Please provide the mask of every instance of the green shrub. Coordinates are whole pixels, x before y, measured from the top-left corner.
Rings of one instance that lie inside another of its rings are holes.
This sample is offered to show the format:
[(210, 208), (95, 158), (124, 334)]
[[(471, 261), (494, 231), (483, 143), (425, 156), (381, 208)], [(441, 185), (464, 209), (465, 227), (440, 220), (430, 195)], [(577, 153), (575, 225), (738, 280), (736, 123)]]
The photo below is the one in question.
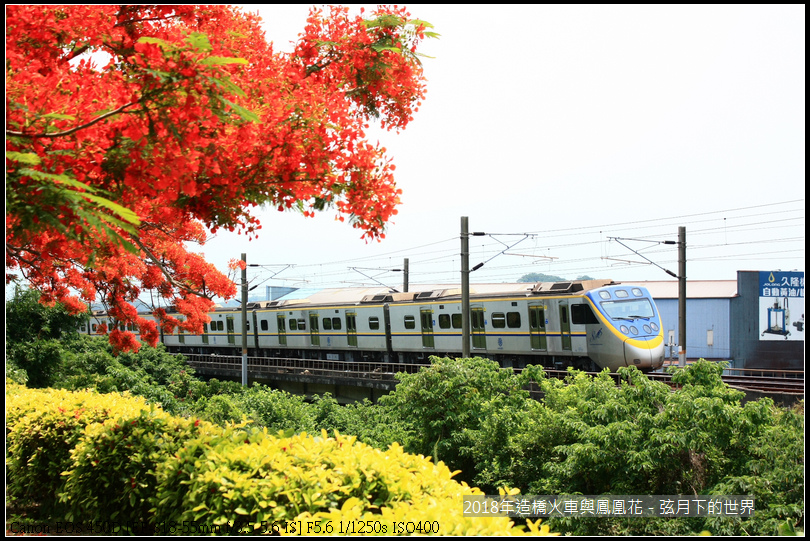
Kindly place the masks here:
[[(195, 526), (194, 533), (231, 533), (236, 526), (250, 532), (267, 532), (275, 519), (297, 524), (299, 533), (340, 533), (339, 528), (371, 526), (376, 533), (413, 533), (403, 528), (395, 530), (395, 523), (415, 522), (432, 533), (463, 535), (507, 535), (523, 533), (506, 518), (463, 517), (461, 496), (482, 493), (454, 480), (449, 469), (426, 458), (405, 453), (398, 444), (383, 452), (344, 436), (269, 436), (267, 431), (236, 426), (221, 428), (202, 421), (178, 418), (145, 403), (142, 398), (58, 390), (40, 391), (6, 386), (10, 473), (30, 476), (22, 483), (38, 488), (23, 495), (35, 503), (52, 488), (67, 509), (59, 518), (76, 522), (114, 522), (129, 533), (143, 533), (143, 526), (153, 529), (165, 521)], [(548, 534), (548, 528), (528, 522), (531, 533)], [(72, 444), (67, 471), (65, 453)]]
[(23, 500), (40, 504), (46, 512), (55, 511), (60, 507), (58, 497), (64, 490), (65, 477), (61, 474), (71, 466), (71, 453), (82, 437), (87, 426), (106, 420), (110, 415), (135, 415), (147, 405), (142, 398), (102, 395), (91, 392), (72, 392), (61, 390), (36, 390), (6, 385), (7, 421), (7, 447), (8, 489), (10, 494)]
[(396, 374), (400, 382), (394, 392), (380, 398), (379, 404), (400, 416), (409, 436), (403, 444), (409, 452), (431, 456), (446, 463), (450, 468), (461, 471), (460, 478), (472, 483), (475, 477), (478, 433), (482, 428), (482, 423), (494, 412), (513, 412), (524, 408), (530, 394), (522, 388), (528, 381), (528, 376), (515, 374), (501, 369), (497, 363), (483, 358), (457, 359), (430, 357), (431, 365), (414, 374)]
[(243, 411), (238, 404), (238, 398), (227, 395), (215, 395), (209, 398), (200, 399), (196, 412), (200, 417), (217, 425), (224, 425), (228, 423), (239, 423), (247, 413)]
[(326, 533), (339, 534), (350, 524), (371, 524), (376, 533), (396, 534), (394, 522), (418, 521), (436, 526), (438, 534), (478, 535), (520, 533), (507, 518), (478, 518), (462, 516), (461, 496), (482, 493), (454, 480), (444, 463), (434, 464), (424, 457), (407, 454), (396, 443), (387, 451), (378, 450), (342, 435), (313, 437), (303, 434), (286, 437), (272, 437), (263, 432), (229, 428), (220, 435), (191, 441), (173, 457), (159, 467), (157, 505), (154, 510), (157, 522), (204, 525), (204, 533), (223, 533), (236, 524), (242, 524), (248, 533), (266, 533), (272, 524), (292, 523), (306, 534)]
[(405, 421), (400, 411), (395, 408), (373, 403), (368, 399), (358, 402), (341, 405), (331, 395), (327, 394), (322, 396), (315, 396), (309, 407), (313, 413), (315, 425), (318, 430), (325, 430), (330, 434), (336, 431), (342, 434), (348, 434), (356, 436), (359, 441), (376, 448), (385, 450), (393, 443), (409, 441), (410, 437)]
[(512, 483), (530, 494), (754, 495), (757, 504), (753, 518), (693, 518), (632, 520), (567, 518), (550, 520), (551, 527), (577, 535), (682, 535), (706, 530), (720, 535), (761, 534), (773, 535), (790, 520), (792, 525), (803, 526), (803, 416), (776, 408), (769, 398), (742, 404), (743, 393), (728, 387), (720, 378), (725, 365), (702, 360), (675, 372), (672, 381), (681, 387), (676, 390), (650, 380), (634, 368), (620, 369), (621, 385), (617, 386), (605, 372), (594, 378), (574, 371), (564, 382), (548, 380), (539, 382), (545, 394), (542, 410), (534, 410), (538, 426), (541, 422), (553, 427), (556, 434), (549, 435), (549, 445), (534, 448), (527, 461), (539, 475), (528, 486)]
[(151, 524), (150, 511), (153, 507), (156, 488), (156, 470), (162, 462), (169, 458), (189, 439), (219, 430), (203, 421), (175, 417), (152, 406), (113, 416), (103, 422), (89, 425), (71, 454), (72, 466), (66, 473), (67, 479), (61, 500), (69, 507), (65, 518), (75, 521), (143, 521)]
[(315, 429), (314, 418), (304, 396), (293, 395), (285, 391), (275, 390), (261, 384), (255, 384), (240, 395), (237, 402), (240, 408), (260, 427), (266, 427), (273, 432), (280, 431), (311, 432)]

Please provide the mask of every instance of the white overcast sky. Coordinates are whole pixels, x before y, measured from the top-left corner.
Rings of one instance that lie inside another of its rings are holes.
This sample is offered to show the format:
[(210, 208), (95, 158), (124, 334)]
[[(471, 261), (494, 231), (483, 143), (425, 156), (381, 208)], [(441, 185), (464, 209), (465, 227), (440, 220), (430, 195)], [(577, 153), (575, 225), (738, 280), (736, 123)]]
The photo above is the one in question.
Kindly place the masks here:
[[(400, 268), (408, 257), (411, 283), (459, 282), (460, 218), (468, 215), (471, 230), (503, 235), (471, 238), (471, 263), (487, 262), (471, 276), (471, 282), (511, 282), (532, 271), (573, 279), (581, 275), (618, 280), (666, 280), (672, 278), (613, 239), (677, 240), (678, 226), (687, 227), (687, 278), (706, 280), (735, 279), (737, 270), (805, 270), (805, 6), (602, 6), (406, 5), (413, 16), (431, 22), (442, 38), (423, 43), (428, 95), (411, 125), (401, 133), (374, 131), (393, 158), (403, 202), (383, 242), (366, 244), (349, 224), (337, 222), (330, 211), (313, 219), (270, 210), (261, 214), (263, 228), (257, 240), (222, 232), (199, 250), (223, 271), (228, 260), (247, 252), (248, 262), (268, 266), (249, 270), (252, 286), (332, 287), (376, 283), (398, 286), (402, 275), (384, 269)], [(248, 6), (263, 17), (267, 37), (279, 51), (288, 51), (305, 24), (308, 6)], [(677, 247), (633, 240), (620, 241), (662, 267), (677, 272)]]

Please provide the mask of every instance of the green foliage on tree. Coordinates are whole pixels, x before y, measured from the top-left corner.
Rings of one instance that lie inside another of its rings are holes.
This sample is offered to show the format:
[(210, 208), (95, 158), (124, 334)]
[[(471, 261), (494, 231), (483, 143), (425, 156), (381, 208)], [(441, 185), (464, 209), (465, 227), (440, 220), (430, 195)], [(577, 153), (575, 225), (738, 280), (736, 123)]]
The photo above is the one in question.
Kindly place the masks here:
[(32, 342), (36, 340), (63, 339), (76, 335), (80, 324), (88, 319), (86, 314), (70, 315), (64, 305), (57, 303), (51, 306), (46, 306), (39, 303), (41, 295), (38, 291), (16, 286), (14, 296), (6, 301), (6, 339), (8, 343)]
[(453, 470), (460, 470), (459, 479), (473, 482), (482, 431), (502, 428), (501, 423), (493, 419), (525, 407), (529, 394), (523, 388), (528, 381), (528, 376), (501, 370), (497, 364), (482, 358), (458, 359), (430, 357), (431, 365), (414, 374), (397, 374), (399, 384), (394, 392), (380, 399), (380, 407), (399, 412), (409, 432), (404, 445), (408, 451), (433, 457), (444, 462)]
[[(777, 408), (769, 398), (743, 403), (744, 394), (727, 386), (721, 379), (724, 364), (702, 361), (676, 371), (672, 378), (678, 390), (650, 379), (633, 367), (621, 370), (619, 386), (607, 370), (594, 377), (573, 370), (565, 380), (546, 378), (542, 371), (531, 367), (519, 376), (499, 369), (496, 363), (483, 359), (431, 359), (432, 364), (414, 375), (403, 375), (396, 390), (379, 401), (378, 407), (398, 412), (408, 430), (403, 441), (407, 451), (431, 455), (446, 462), (452, 470), (460, 470), (459, 478), (494, 494), (500, 486), (518, 487), (523, 494), (712, 495), (752, 494), (757, 502), (754, 518), (688, 518), (666, 519), (570, 518), (550, 520), (551, 529), (577, 535), (681, 535), (707, 531), (717, 534), (775, 534), (778, 529), (803, 528), (803, 413)], [(522, 388), (530, 379), (538, 383), (545, 396), (539, 401), (530, 400)]]
[(6, 375), (9, 380), (40, 388), (49, 386), (58, 380), (57, 367), (61, 364), (62, 343), (71, 341), (78, 337), (79, 326), (88, 319), (86, 315), (70, 315), (63, 305), (45, 306), (39, 302), (40, 292), (16, 286), (13, 298), (6, 300)]
[(342, 405), (334, 398), (328, 394), (321, 396), (315, 396), (310, 406), (316, 427), (320, 430), (325, 430), (329, 433), (337, 432), (356, 436), (358, 440), (366, 444), (379, 449), (386, 449), (395, 442), (399, 443), (407, 441), (409, 437), (409, 431), (400, 412), (390, 407), (385, 407), (378, 403), (373, 403), (369, 400)]
[[(789, 520), (803, 524), (803, 418), (775, 407), (769, 398), (743, 403), (743, 393), (728, 387), (720, 380), (724, 364), (702, 361), (676, 371), (672, 381), (681, 387), (677, 390), (650, 380), (633, 367), (619, 370), (623, 380), (618, 387), (605, 372), (594, 378), (575, 372), (565, 381), (545, 380), (540, 382), (545, 395), (542, 421), (556, 428), (554, 446), (533, 449), (539, 477), (523, 489), (535, 494), (590, 494), (711, 495), (750, 494), (758, 499), (753, 519), (651, 519), (640, 521), (617, 519), (552, 519), (550, 527), (578, 535), (661, 534), (672, 535), (703, 531), (727, 534), (775, 534), (777, 526)], [(768, 462), (774, 468), (766, 472), (761, 458), (776, 440), (783, 451), (781, 462)], [(749, 483), (755, 473), (762, 476), (760, 483)]]

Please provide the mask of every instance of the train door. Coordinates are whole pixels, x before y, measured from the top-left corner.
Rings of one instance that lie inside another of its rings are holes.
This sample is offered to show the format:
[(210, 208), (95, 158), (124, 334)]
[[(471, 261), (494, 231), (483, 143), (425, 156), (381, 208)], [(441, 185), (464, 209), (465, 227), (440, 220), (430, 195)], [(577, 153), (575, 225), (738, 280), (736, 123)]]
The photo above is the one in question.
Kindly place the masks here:
[(320, 346), (319, 328), (318, 313), (309, 313), (311, 345), (314, 346)]
[[(254, 343), (254, 347), (258, 353), (259, 343), (259, 325), (256, 311), (254, 310), (252, 313), (252, 322)], [(261, 323), (266, 325), (266, 321), (263, 320)]]
[(485, 313), (484, 307), (471, 307), (471, 327), (472, 347), (476, 349), (486, 349)]
[(235, 344), (235, 331), (234, 316), (226, 316), (227, 343), (231, 344)]
[(559, 301), (560, 327), (562, 350), (571, 350), (571, 325), (569, 317), (568, 302), (566, 301)]
[(347, 341), (349, 346), (357, 347), (357, 334), (356, 313), (352, 312), (346, 312), (346, 323)]
[(532, 350), (546, 350), (547, 348), (546, 330), (545, 323), (545, 313), (544, 306), (529, 306), (530, 340)]
[(277, 314), (277, 328), (279, 344), (281, 346), (287, 346), (286, 325), (286, 315)]
[(433, 311), (429, 309), (420, 309), (422, 341), (423, 347), (430, 348), (434, 348), (433, 321)]
[(383, 309), (384, 325), (386, 340), (386, 349), (388, 353), (389, 358), (393, 358), (393, 352), (392, 333), (391, 329), (390, 306), (385, 303)]

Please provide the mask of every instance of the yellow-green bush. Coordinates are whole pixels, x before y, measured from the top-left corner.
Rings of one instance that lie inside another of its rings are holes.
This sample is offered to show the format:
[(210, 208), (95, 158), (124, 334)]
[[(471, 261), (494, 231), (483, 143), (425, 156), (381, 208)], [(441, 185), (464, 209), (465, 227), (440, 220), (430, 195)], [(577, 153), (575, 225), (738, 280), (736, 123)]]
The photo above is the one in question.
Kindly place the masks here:
[(8, 484), (9, 493), (24, 500), (34, 500), (47, 509), (52, 509), (58, 503), (57, 496), (63, 491), (65, 478), (60, 474), (71, 466), (71, 452), (81, 439), (87, 426), (103, 421), (112, 415), (137, 415), (143, 408), (147, 408), (144, 398), (116, 395), (101, 395), (89, 391), (73, 392), (51, 389), (29, 389), (16, 385), (6, 385), (7, 452)]
[(105, 421), (87, 426), (81, 439), (73, 450), (71, 467), (65, 474), (67, 478), (62, 499), (68, 506), (67, 519), (77, 521), (83, 520), (102, 521), (109, 520), (122, 522), (141, 521), (148, 523), (157, 486), (155, 473), (160, 464), (171, 457), (185, 441), (198, 436), (219, 432), (219, 428), (203, 421), (175, 417), (155, 407), (147, 407), (136, 412), (111, 417)]
[[(9, 483), (21, 488), (20, 495), (38, 503), (48, 494), (61, 494), (61, 501), (67, 505), (67, 515), (55, 518), (77, 521), (115, 521), (120, 524), (134, 521), (159, 533), (231, 533), (235, 528), (253, 533), (312, 534), (371, 534), (507, 535), (524, 533), (506, 518), (463, 517), (462, 495), (482, 493), (453, 479), (448, 467), (424, 457), (407, 454), (398, 444), (383, 452), (356, 441), (354, 437), (319, 435), (272, 436), (263, 431), (233, 426), (224, 429), (201, 421), (171, 416), (141, 399), (128, 396), (46, 390), (30, 390), (14, 385), (6, 387)], [(548, 533), (548, 529), (529, 522), (530, 533)], [(167, 530), (167, 525), (184, 526)]]
[(343, 435), (313, 437), (303, 434), (287, 437), (274, 437), (262, 432), (250, 432), (232, 429), (214, 439), (204, 438), (189, 442), (176, 456), (163, 463), (158, 472), (159, 487), (156, 523), (167, 523), (206, 525), (214, 531), (227, 531), (228, 525), (243, 524), (243, 529), (265, 534), (275, 526), (282, 533), (324, 534), (359, 533), (363, 530), (378, 534), (415, 533), (404, 529), (406, 523), (420, 523), (424, 532), (442, 535), (471, 535), (521, 533), (507, 518), (476, 518), (462, 516), (462, 495), (481, 494), (478, 489), (453, 481), (451, 472), (443, 463), (435, 464), (425, 457), (408, 454), (396, 444), (387, 451), (378, 450)]

